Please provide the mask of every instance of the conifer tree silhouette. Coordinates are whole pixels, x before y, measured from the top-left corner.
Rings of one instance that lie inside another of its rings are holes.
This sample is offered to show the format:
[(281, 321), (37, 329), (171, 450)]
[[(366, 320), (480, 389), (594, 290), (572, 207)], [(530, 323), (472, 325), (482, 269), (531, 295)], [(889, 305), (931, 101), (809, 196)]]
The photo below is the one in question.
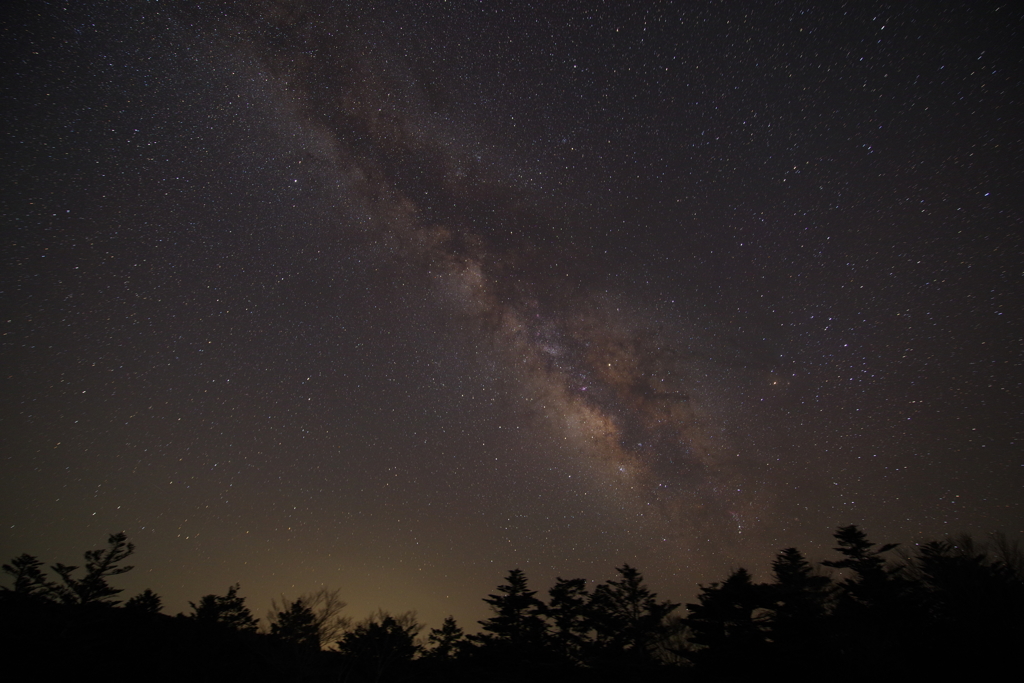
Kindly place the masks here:
[(42, 569), (42, 562), (34, 556), (27, 554), (23, 554), (11, 560), (10, 564), (4, 564), (1, 569), (14, 578), (14, 588), (0, 587), (0, 592), (26, 597), (51, 598), (56, 596), (56, 585), (49, 581)]
[(126, 533), (121, 533), (111, 534), (108, 539), (108, 548), (92, 550), (85, 553), (85, 576), (81, 579), (75, 579), (71, 575), (78, 567), (64, 565), (59, 563), (53, 566), (54, 571), (62, 578), (65, 585), (58, 587), (58, 593), (63, 602), (82, 604), (98, 603), (112, 605), (121, 602), (112, 598), (123, 591), (110, 586), (107, 581), (108, 577), (125, 573), (131, 570), (134, 566), (118, 566), (122, 562), (134, 552), (134, 544), (127, 541)]
[(877, 544), (868, 540), (866, 534), (854, 524), (846, 527), (840, 527), (834, 534), (837, 544), (835, 550), (844, 555), (844, 559), (834, 561), (828, 560), (821, 562), (824, 566), (842, 569), (850, 569), (855, 575), (844, 580), (840, 584), (843, 590), (842, 598), (847, 601), (853, 600), (865, 605), (891, 600), (901, 586), (897, 580), (898, 568), (891, 571), (886, 568), (886, 559), (881, 556), (897, 547), (899, 543), (889, 543), (876, 548)]
[(3, 592), (29, 597), (43, 598), (69, 604), (116, 606), (120, 601), (112, 598), (123, 591), (110, 586), (108, 578), (131, 571), (132, 566), (120, 566), (122, 562), (134, 552), (134, 545), (128, 541), (125, 533), (121, 532), (108, 536), (108, 547), (85, 552), (85, 575), (79, 579), (73, 575), (80, 567), (57, 563), (50, 568), (61, 578), (61, 583), (49, 581), (42, 569), (42, 562), (32, 555), (24, 554), (13, 559), (11, 563), (1, 566), (4, 572), (14, 577), (14, 587), (10, 589), (3, 587)]
[(544, 614), (550, 623), (549, 636), (549, 646), (559, 655), (571, 661), (578, 661), (582, 656), (582, 650), (589, 641), (589, 634), (592, 629), (590, 614), (590, 595), (586, 588), (586, 580), (581, 578), (565, 579), (558, 577), (555, 584), (549, 591), (549, 600)]
[(316, 615), (304, 602), (300, 596), (285, 609), (277, 613), (270, 627), (271, 635), (283, 641), (306, 650), (320, 650), (320, 635)]
[(382, 680), (386, 674), (409, 664), (420, 650), (414, 639), (423, 626), (416, 621), (415, 613), (411, 612), (396, 616), (383, 611), (378, 611), (346, 633), (338, 643), (339, 651), (348, 658), (349, 662), (346, 678), (356, 677), (375, 682)]
[(772, 565), (775, 582), (769, 585), (767, 594), (771, 615), (772, 640), (776, 641), (806, 637), (808, 629), (815, 628), (825, 616), (828, 591), (831, 581), (828, 577), (816, 573), (812, 566), (796, 548), (787, 548), (779, 552)]
[(461, 648), (465, 643), (465, 635), (463, 629), (458, 626), (453, 616), (449, 616), (444, 620), (440, 629), (431, 629), (427, 640), (432, 646), (428, 653), (431, 658), (446, 661), (454, 660), (458, 655)]
[(657, 596), (644, 583), (642, 574), (635, 567), (625, 564), (617, 569), (622, 578), (597, 586), (589, 602), (591, 621), (598, 648), (606, 654), (624, 655), (637, 660), (650, 660), (660, 639), (666, 636), (666, 619), (680, 604), (667, 601), (658, 601)]
[(157, 614), (161, 612), (162, 608), (162, 601), (160, 597), (150, 589), (147, 588), (141, 593), (128, 600), (124, 605), (125, 609), (140, 613), (151, 614)]
[(739, 675), (745, 662), (762, 655), (766, 639), (764, 618), (759, 612), (767, 603), (764, 587), (753, 583), (751, 576), (745, 568), (738, 568), (723, 582), (702, 586), (697, 603), (686, 604), (690, 614), (686, 622), (692, 633), (692, 641), (703, 648), (694, 653), (694, 657), (705, 665), (728, 671), (732, 675)]
[(198, 605), (194, 603), (189, 603), (193, 610), (191, 618), (200, 623), (222, 625), (239, 632), (257, 632), (258, 623), (244, 603), (244, 598), (236, 595), (241, 585), (237, 583), (230, 587), (226, 595), (222, 596), (211, 594), (202, 597)]
[(498, 593), (488, 595), (484, 600), (496, 614), (489, 619), (479, 622), (487, 635), (476, 638), (481, 641), (496, 641), (511, 645), (516, 648), (539, 647), (542, 643), (545, 632), (545, 625), (541, 617), (544, 611), (544, 604), (535, 597), (536, 592), (529, 590), (526, 576), (520, 569), (512, 569), (506, 578), (507, 583), (498, 587)]

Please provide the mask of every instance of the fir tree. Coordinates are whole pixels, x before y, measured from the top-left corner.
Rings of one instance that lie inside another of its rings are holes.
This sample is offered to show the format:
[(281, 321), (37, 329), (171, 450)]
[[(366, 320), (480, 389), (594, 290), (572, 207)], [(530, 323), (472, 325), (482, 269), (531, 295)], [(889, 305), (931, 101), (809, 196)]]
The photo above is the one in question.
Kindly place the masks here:
[(521, 570), (515, 569), (510, 571), (506, 578), (507, 584), (498, 586), (498, 594), (490, 594), (483, 600), (491, 607), (495, 614), (490, 619), (479, 622), (488, 634), (479, 639), (485, 641), (494, 640), (511, 645), (516, 648), (535, 647), (541, 645), (545, 631), (545, 625), (541, 617), (544, 611), (544, 604), (535, 597), (536, 592), (528, 589), (526, 576)]
[(138, 613), (153, 614), (157, 614), (161, 612), (162, 608), (162, 602), (161, 597), (148, 588), (141, 593), (131, 598), (125, 603), (124, 608)]
[(241, 632), (256, 632), (258, 627), (257, 621), (249, 610), (244, 604), (244, 599), (236, 594), (241, 586), (237, 583), (230, 587), (226, 595), (222, 596), (211, 594), (202, 597), (198, 605), (194, 603), (189, 603), (193, 610), (191, 617), (198, 622), (208, 624), (217, 624)]
[(293, 602), (284, 610), (277, 613), (270, 626), (271, 635), (283, 641), (305, 649), (316, 650), (320, 649), (320, 637), (316, 614), (299, 598)]
[(449, 661), (455, 658), (466, 641), (464, 632), (457, 624), (453, 616), (448, 616), (444, 621), (440, 629), (431, 629), (427, 640), (432, 646), (428, 653), (431, 658), (445, 661)]
[(559, 654), (571, 660), (579, 659), (584, 646), (588, 641), (588, 635), (592, 628), (590, 617), (589, 594), (586, 588), (586, 580), (581, 578), (567, 580), (558, 577), (554, 586), (549, 591), (549, 601), (545, 613), (550, 625), (549, 639), (551, 647)]
[(11, 560), (11, 564), (4, 564), (1, 569), (14, 578), (14, 588), (0, 587), (0, 592), (22, 596), (41, 598), (50, 598), (56, 595), (56, 586), (48, 580), (42, 569), (42, 562), (34, 556), (27, 554), (23, 554)]
[(643, 575), (635, 568), (627, 564), (617, 569), (622, 578), (598, 586), (591, 597), (590, 606), (591, 623), (595, 632), (597, 646), (606, 654), (624, 655), (637, 660), (651, 660), (659, 641), (667, 636), (666, 619), (680, 604), (667, 601), (658, 601), (657, 596), (643, 582)]

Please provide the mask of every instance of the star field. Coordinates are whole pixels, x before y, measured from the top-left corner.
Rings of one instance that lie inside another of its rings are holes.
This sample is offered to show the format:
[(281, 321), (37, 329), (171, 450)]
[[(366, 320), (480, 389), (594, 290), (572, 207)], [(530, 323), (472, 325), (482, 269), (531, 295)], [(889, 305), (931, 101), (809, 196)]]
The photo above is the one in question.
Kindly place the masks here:
[(416, 610), (431, 627), (452, 613), (467, 627), (487, 613), (481, 599), (515, 566), (542, 590), (558, 575), (604, 580), (624, 561), (639, 567), (658, 593), (680, 602), (738, 565), (764, 573), (775, 550), (794, 545), (820, 558), (838, 525), (861, 524), (874, 540), (913, 542), (959, 532), (1021, 534), (1022, 293), (1022, 13), (1010, 3), (468, 3), (254, 3), (20, 3), (3, 22), (3, 359), (0, 551), (67, 563), (121, 529), (137, 544), (136, 570), (122, 578), (130, 594), (151, 586), (172, 613), (237, 581), (258, 615), (279, 595), (339, 587), (357, 619), (374, 609)]

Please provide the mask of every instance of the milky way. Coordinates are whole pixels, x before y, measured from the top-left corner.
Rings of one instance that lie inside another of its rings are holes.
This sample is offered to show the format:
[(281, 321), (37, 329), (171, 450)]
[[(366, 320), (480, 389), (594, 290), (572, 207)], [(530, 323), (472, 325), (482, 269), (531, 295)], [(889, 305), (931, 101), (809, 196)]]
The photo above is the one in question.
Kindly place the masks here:
[(998, 3), (674, 3), (382, 2), (140, 3), (24, 3), (12, 11), (2, 78), (4, 137), (3, 361), (0, 551), (67, 563), (122, 529), (140, 549), (126, 589), (154, 588), (173, 612), (238, 581), (257, 613), (276, 595), (337, 586), (357, 618), (373, 609), (416, 610), (433, 626), (451, 612), (469, 627), (487, 612), (481, 600), (516, 565), (542, 590), (557, 576), (604, 580), (624, 561), (640, 567), (658, 592), (679, 602), (741, 564), (761, 578), (778, 548), (799, 546), (814, 560), (827, 554), (837, 525), (862, 524), (874, 540), (911, 542), (960, 531), (1021, 533), (1021, 292), (1021, 12)]
[(726, 371), (712, 360), (699, 358), (698, 340), (681, 339), (682, 330), (665, 331), (636, 313), (639, 303), (598, 290), (574, 269), (615, 268), (615, 257), (585, 259), (576, 245), (545, 242), (552, 234), (579, 232), (585, 217), (568, 215), (558, 224), (540, 212), (538, 194), (495, 165), (477, 160), (453, 121), (436, 112), (426, 87), (394, 46), (368, 43), (358, 32), (338, 33), (349, 17), (317, 15), (294, 11), (273, 16), (273, 39), (241, 32), (272, 78), (281, 106), (308, 146), (301, 151), (325, 166), (352, 211), (359, 212), (372, 241), (404, 268), (421, 274), (435, 298), (450, 305), (452, 314), (469, 319), (479, 336), (553, 428), (616, 490), (618, 504), (629, 499), (670, 527), (720, 534), (729, 526), (743, 524), (744, 513), (760, 511), (749, 469), (735, 466), (736, 447), (702, 397), (701, 380), (715, 382)]

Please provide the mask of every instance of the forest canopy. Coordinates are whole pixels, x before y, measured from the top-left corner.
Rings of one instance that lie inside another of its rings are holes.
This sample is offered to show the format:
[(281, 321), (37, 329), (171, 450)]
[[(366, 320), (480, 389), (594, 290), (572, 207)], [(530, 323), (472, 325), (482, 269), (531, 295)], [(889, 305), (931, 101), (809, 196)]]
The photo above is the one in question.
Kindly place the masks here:
[[(1018, 545), (999, 535), (984, 543), (965, 535), (904, 548), (895, 543), (875, 544), (859, 527), (850, 525), (834, 532), (836, 557), (814, 565), (796, 548), (783, 548), (772, 563), (770, 581), (756, 583), (747, 569), (739, 567), (722, 580), (700, 586), (695, 601), (685, 605), (660, 598), (649, 589), (640, 570), (626, 563), (616, 569), (618, 577), (590, 588), (585, 578), (558, 579), (543, 595), (531, 587), (524, 571), (512, 568), (493, 593), (482, 598), (492, 613), (469, 634), (452, 618), (425, 633), (414, 612), (393, 614), (380, 610), (357, 622), (345, 614), (341, 590), (323, 590), (274, 602), (262, 626), (246, 604), (239, 583), (190, 603), (190, 614), (164, 615), (160, 596), (150, 588), (122, 603), (111, 580), (133, 568), (124, 563), (136, 550), (124, 533), (110, 534), (106, 547), (85, 552), (82, 566), (55, 563), (47, 569), (37, 557), (23, 553), (2, 567), (10, 585), (0, 587), (3, 635), (12, 652), (43, 674), (71, 674), (118, 651), (124, 672), (151, 680), (210, 680), (241, 676), (254, 680), (331, 680), (366, 681), (437, 680), (629, 680), (641, 674), (645, 680), (731, 680), (772, 673), (806, 674), (832, 669), (835, 680), (854, 680), (879, 670), (903, 673), (978, 669), (1008, 661), (1024, 634), (1020, 617), (1024, 604), (1024, 558)], [(69, 655), (58, 659), (46, 655), (58, 646)], [(174, 652), (188, 652), (186, 665)]]

